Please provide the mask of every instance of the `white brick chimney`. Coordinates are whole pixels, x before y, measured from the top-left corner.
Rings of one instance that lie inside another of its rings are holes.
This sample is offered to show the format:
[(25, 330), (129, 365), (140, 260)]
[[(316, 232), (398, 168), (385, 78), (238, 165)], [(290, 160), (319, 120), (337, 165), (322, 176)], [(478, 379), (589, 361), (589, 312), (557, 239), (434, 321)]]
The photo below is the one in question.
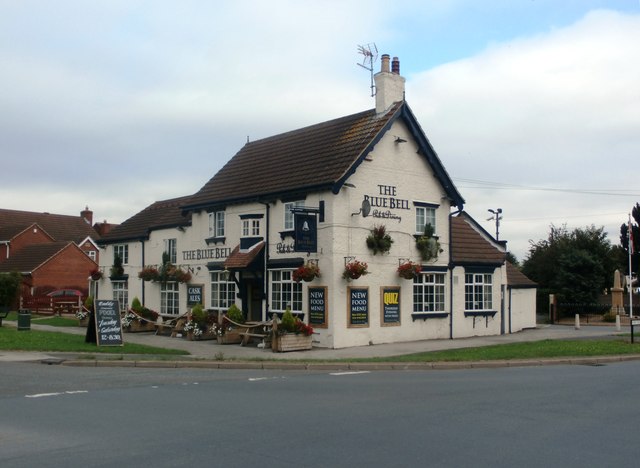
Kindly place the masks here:
[(394, 57), (391, 64), (391, 71), (389, 66), (390, 58), (389, 54), (383, 54), (381, 58), (381, 71), (374, 75), (376, 90), (376, 113), (381, 114), (388, 110), (393, 103), (404, 100), (405, 86), (405, 78), (400, 75), (400, 65), (398, 57)]

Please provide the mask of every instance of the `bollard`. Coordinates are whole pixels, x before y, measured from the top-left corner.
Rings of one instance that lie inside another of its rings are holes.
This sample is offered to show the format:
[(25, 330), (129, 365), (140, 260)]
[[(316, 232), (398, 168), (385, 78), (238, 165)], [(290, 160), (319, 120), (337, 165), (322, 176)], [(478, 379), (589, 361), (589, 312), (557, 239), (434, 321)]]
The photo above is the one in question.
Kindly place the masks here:
[(579, 314), (575, 314), (575, 329), (578, 330), (580, 329), (580, 319)]
[(616, 331), (621, 331), (621, 326), (620, 315), (618, 314), (616, 314)]

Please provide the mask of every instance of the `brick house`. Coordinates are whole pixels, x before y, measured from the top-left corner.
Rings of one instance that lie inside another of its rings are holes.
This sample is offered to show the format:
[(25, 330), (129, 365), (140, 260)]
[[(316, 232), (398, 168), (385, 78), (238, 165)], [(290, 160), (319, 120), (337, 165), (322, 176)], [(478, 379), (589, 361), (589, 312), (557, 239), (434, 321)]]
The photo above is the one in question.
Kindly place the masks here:
[(92, 224), (93, 213), (87, 209), (83, 210), (79, 216), (74, 216), (4, 209), (0, 209), (0, 273), (16, 271), (22, 274), (23, 279), (22, 298), (45, 294), (55, 289), (69, 288), (81, 290), (86, 295), (88, 291), (88, 279), (90, 271), (97, 270), (99, 258), (99, 249), (96, 241), (101, 237)]

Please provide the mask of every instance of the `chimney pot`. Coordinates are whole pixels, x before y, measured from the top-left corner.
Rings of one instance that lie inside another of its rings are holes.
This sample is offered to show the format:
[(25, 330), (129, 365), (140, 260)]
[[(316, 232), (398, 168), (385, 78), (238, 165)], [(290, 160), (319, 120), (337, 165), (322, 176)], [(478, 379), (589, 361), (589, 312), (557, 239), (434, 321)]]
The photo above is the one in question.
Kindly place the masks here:
[(389, 64), (390, 56), (387, 54), (383, 54), (381, 57), (381, 72), (390, 72)]
[(393, 57), (392, 62), (392, 66), (391, 70), (393, 74), (395, 74), (399, 75), (400, 73), (400, 63), (398, 57)]

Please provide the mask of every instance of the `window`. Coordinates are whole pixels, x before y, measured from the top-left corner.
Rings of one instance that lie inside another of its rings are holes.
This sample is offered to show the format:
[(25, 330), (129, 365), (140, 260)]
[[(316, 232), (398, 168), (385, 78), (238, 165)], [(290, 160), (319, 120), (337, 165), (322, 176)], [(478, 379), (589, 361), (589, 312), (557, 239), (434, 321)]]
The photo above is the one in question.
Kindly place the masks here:
[(128, 308), (128, 283), (125, 281), (112, 281), (113, 300), (119, 304), (120, 311), (126, 311)]
[(225, 280), (222, 272), (211, 272), (211, 309), (221, 311), (225, 311), (235, 302), (236, 290), (236, 284), (231, 280)]
[(302, 313), (302, 284), (292, 280), (292, 270), (275, 270), (271, 272), (271, 310), (274, 312), (284, 312), (288, 306), (293, 313)]
[(435, 221), (435, 217), (436, 209), (432, 207), (416, 206), (416, 234), (423, 234), (425, 229), (425, 225), (429, 224), (433, 227), (434, 233), (436, 226)]
[(225, 237), (225, 211), (217, 211), (215, 212), (209, 213), (209, 235), (212, 237)]
[(441, 273), (424, 273), (418, 275), (414, 278), (413, 291), (413, 313), (436, 312), (445, 312), (445, 274)]
[(114, 245), (114, 263), (115, 261), (116, 256), (119, 256), (122, 261), (123, 266), (124, 265), (128, 264), (128, 244), (116, 244), (118, 245)]
[(97, 255), (96, 251), (92, 250), (88, 250), (90, 251), (85, 251), (85, 252), (88, 256), (90, 258), (94, 261), (96, 261)]
[(492, 274), (465, 273), (465, 310), (469, 311), (486, 310), (492, 309)]
[(168, 254), (170, 263), (175, 264), (177, 263), (177, 239), (173, 238), (174, 239), (164, 239), (164, 252)]
[(166, 315), (179, 315), (179, 286), (177, 282), (167, 282), (162, 284), (161, 289), (161, 314)]
[(242, 237), (260, 237), (260, 219), (242, 219)]
[(304, 207), (304, 200), (300, 200), (292, 202), (288, 202), (284, 204), (284, 231), (290, 230), (288, 231), (294, 230), (295, 226), (294, 225), (294, 214), (291, 209), (295, 208)]

